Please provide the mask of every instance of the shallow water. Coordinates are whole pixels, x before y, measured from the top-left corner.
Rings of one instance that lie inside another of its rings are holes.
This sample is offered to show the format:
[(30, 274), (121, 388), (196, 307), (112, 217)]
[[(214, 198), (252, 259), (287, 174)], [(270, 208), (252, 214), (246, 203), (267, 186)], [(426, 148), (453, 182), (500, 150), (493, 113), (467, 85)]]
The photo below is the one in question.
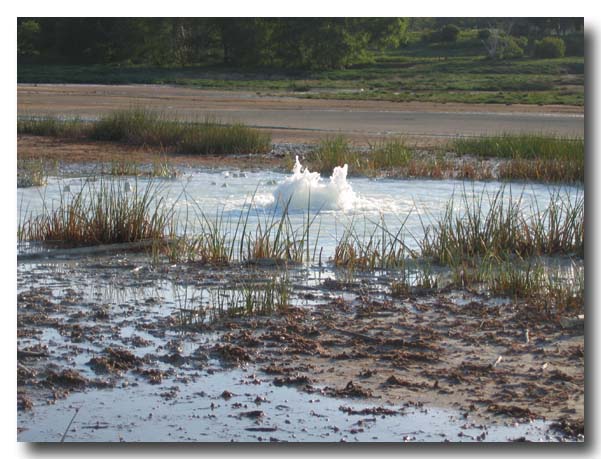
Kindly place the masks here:
[[(504, 189), (503, 199), (521, 199), (523, 209), (527, 213), (536, 208), (544, 211), (552, 197), (559, 195), (572, 201), (584, 193), (583, 188), (574, 186), (489, 182), (466, 182), (455, 180), (435, 180), (413, 179), (409, 180), (354, 178), (347, 179), (345, 169), (337, 168), (331, 178), (322, 178), (318, 174), (302, 170), (299, 163), (291, 175), (270, 171), (247, 172), (235, 171), (210, 171), (199, 169), (187, 169), (184, 175), (174, 180), (138, 178), (106, 178), (122, 189), (137, 188), (140, 192), (151, 186), (155, 195), (163, 199), (166, 207), (174, 209), (180, 232), (191, 234), (198, 232), (205, 217), (211, 220), (222, 218), (232, 235), (239, 221), (244, 223), (248, 215), (248, 227), (252, 228), (273, 218), (277, 220), (283, 207), (287, 207), (292, 227), (301, 233), (307, 218), (312, 222), (309, 238), (311, 247), (323, 247), (325, 257), (332, 256), (336, 243), (343, 235), (345, 228), (352, 226), (367, 237), (382, 223), (393, 236), (402, 227), (401, 235), (409, 248), (416, 249), (424, 231), (424, 227), (441, 215), (452, 198), (454, 208), (463, 209), (468, 205), (473, 206), (480, 198), (485, 211), (490, 201), (500, 189)], [(40, 214), (46, 208), (56, 208), (62, 201), (70, 199), (85, 186), (97, 186), (98, 182), (91, 182), (85, 177), (64, 178), (51, 178), (47, 186), (18, 189), (18, 211), (20, 221), (27, 216)]]
[[(88, 388), (81, 392), (73, 392), (65, 399), (51, 403), (37, 402), (31, 412), (18, 411), (19, 441), (60, 441), (66, 431), (65, 441), (299, 441), (325, 442), (352, 441), (375, 442), (507, 441), (520, 438), (532, 441), (550, 441), (561, 440), (549, 428), (549, 423), (541, 420), (518, 425), (502, 419), (485, 422), (467, 417), (459, 410), (416, 405), (409, 400), (398, 405), (383, 404), (377, 399), (362, 401), (306, 393), (290, 387), (278, 387), (254, 365), (238, 368), (221, 367), (218, 361), (210, 359), (200, 366), (188, 363), (175, 367), (155, 359), (177, 345), (182, 356), (192, 356), (197, 349), (207, 349), (218, 339), (214, 332), (187, 332), (169, 328), (156, 333), (145, 331), (142, 324), (156, 322), (196, 303), (195, 299), (212, 290), (214, 282), (203, 275), (187, 282), (177, 276), (165, 276), (164, 280), (148, 280), (145, 275), (125, 274), (118, 268), (97, 268), (90, 261), (86, 263), (18, 265), (19, 292), (29, 290), (35, 278), (35, 288), (49, 288), (48, 296), (55, 303), (65, 305), (49, 315), (67, 323), (76, 318), (79, 325), (100, 327), (96, 337), (86, 337), (82, 343), (72, 342), (69, 336), (52, 327), (41, 327), (41, 336), (19, 338), (19, 349), (35, 343), (48, 344), (51, 351), (49, 362), (75, 369), (90, 380), (98, 377), (86, 362), (108, 346), (125, 346), (137, 356), (152, 355), (157, 368), (169, 372), (160, 384), (154, 385), (130, 371), (117, 380), (117, 387), (108, 389)], [(348, 406), (358, 410), (380, 406), (400, 412), (394, 415), (348, 414), (340, 409)], [(99, 304), (109, 309), (111, 321), (97, 322), (88, 315)], [(303, 281), (302, 275), (294, 280), (309, 289), (317, 279)], [(146, 345), (127, 345), (134, 336), (147, 341)], [(262, 411), (258, 419), (244, 415), (254, 411)], [(234, 395), (227, 401), (221, 395), (225, 389)], [(294, 295), (293, 304), (302, 305), (304, 300)], [(66, 430), (77, 408), (79, 410), (69, 430)], [(73, 302), (63, 303), (68, 296), (76, 298)]]
[[(357, 411), (375, 405), (306, 394), (292, 388), (276, 387), (267, 383), (258, 384), (250, 369), (198, 375), (191, 384), (166, 383), (159, 387), (142, 384), (125, 388), (74, 393), (67, 399), (50, 406), (36, 408), (34, 414), (20, 414), (19, 426), (28, 428), (18, 436), (18, 441), (60, 441), (76, 409), (80, 409), (64, 441), (178, 441), (239, 441), (337, 442), (342, 441), (387, 442), (420, 441), (424, 442), (461, 441), (474, 441), (484, 433), (483, 441), (504, 442), (522, 437), (530, 441), (549, 441), (555, 439), (547, 433), (548, 424), (542, 421), (523, 424), (484, 425), (464, 419), (460, 412), (444, 409), (391, 406), (386, 408), (402, 411), (400, 415), (348, 415), (339, 407), (351, 407)], [(175, 385), (178, 389), (176, 400), (165, 400), (160, 394)], [(250, 419), (243, 414), (258, 409), (264, 413), (259, 420)], [(220, 397), (225, 387), (235, 395), (227, 401)], [(264, 402), (256, 402), (257, 396)]]

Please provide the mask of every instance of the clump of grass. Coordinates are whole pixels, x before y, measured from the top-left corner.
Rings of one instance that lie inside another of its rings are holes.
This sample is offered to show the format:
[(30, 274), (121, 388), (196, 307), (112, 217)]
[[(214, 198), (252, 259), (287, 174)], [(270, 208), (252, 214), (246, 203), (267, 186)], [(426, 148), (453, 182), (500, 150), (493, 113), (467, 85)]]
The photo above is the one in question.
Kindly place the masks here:
[(108, 169), (102, 171), (102, 175), (118, 176), (137, 176), (142, 175), (138, 164), (127, 161), (111, 161)]
[(230, 125), (224, 124), (215, 119), (208, 118), (201, 122), (192, 124), (188, 129), (184, 130), (183, 134), (176, 147), (177, 151), (182, 153), (199, 154), (218, 154), (264, 153), (271, 150), (271, 138), (269, 134), (246, 126), (240, 123)]
[(323, 139), (311, 156), (311, 168), (323, 174), (330, 174), (334, 168), (348, 164), (349, 170), (355, 173), (362, 170), (362, 164), (361, 153), (354, 149), (349, 142), (344, 136), (339, 135), (335, 137)]
[(185, 128), (183, 124), (168, 120), (157, 112), (142, 108), (133, 108), (111, 112), (94, 122), (90, 135), (90, 139), (126, 143), (136, 145), (173, 145), (181, 138)]
[(182, 326), (191, 327), (205, 326), (225, 319), (260, 316), (269, 316), (286, 311), (289, 305), (291, 289), (287, 276), (274, 276), (263, 282), (255, 281), (242, 282), (227, 286), (221, 286), (209, 291), (209, 302), (203, 304), (202, 297), (197, 298), (193, 295), (188, 296), (187, 289), (183, 295), (178, 294), (174, 295), (179, 306), (179, 321)]
[(392, 169), (406, 166), (414, 157), (413, 153), (407, 146), (404, 140), (400, 139), (391, 139), (393, 140), (383, 141), (370, 147), (370, 153), (365, 157), (366, 168), (373, 171), (378, 171), (384, 169)]
[(579, 270), (574, 277), (566, 278), (560, 274), (558, 269), (547, 267), (542, 263), (532, 259), (524, 260), (507, 257), (503, 259), (491, 258), (479, 268), (479, 281), (483, 283), (486, 290), (491, 295), (512, 297), (518, 299), (526, 299), (542, 308), (547, 313), (582, 312), (584, 305), (584, 270)]
[(72, 119), (61, 119), (56, 117), (44, 116), (43, 117), (27, 118), (18, 119), (17, 124), (17, 133), (21, 135), (25, 134), (41, 136), (69, 138), (86, 138), (89, 134), (91, 124), (78, 118)]
[(515, 259), (508, 258), (502, 261), (493, 256), (494, 261), (494, 265), (489, 263), (485, 264), (484, 270), (481, 270), (480, 276), (490, 294), (498, 296), (508, 296), (520, 298), (526, 298), (540, 293), (543, 288), (545, 280), (545, 272), (542, 265), (530, 262), (524, 264)]
[(404, 221), (394, 233), (389, 230), (383, 218), (377, 224), (373, 225), (371, 231), (367, 230), (367, 221), (364, 225), (363, 232), (358, 232), (354, 224), (349, 225), (345, 230), (340, 241), (336, 245), (333, 261), (334, 266), (341, 267), (354, 271), (358, 269), (363, 270), (374, 270), (397, 269), (404, 266), (407, 258), (416, 255), (404, 243)]
[(17, 187), (20, 188), (43, 186), (47, 184), (47, 180), (49, 173), (49, 168), (47, 163), (41, 159), (30, 159), (26, 160), (18, 160), (17, 167)]
[(500, 134), (502, 135), (458, 139), (452, 142), (450, 149), (460, 155), (471, 155), (481, 157), (505, 159), (500, 165), (498, 175), (500, 179), (519, 180), (532, 180), (550, 182), (584, 182), (585, 149), (584, 138), (551, 136), (536, 134)]
[(154, 160), (152, 164), (152, 168), (150, 172), (150, 177), (164, 178), (175, 179), (179, 174), (177, 168), (171, 165), (168, 160), (164, 157)]
[[(253, 205), (254, 195), (249, 202), (245, 204), (246, 212), (241, 212), (237, 219), (225, 218), (223, 211), (217, 211), (215, 217), (207, 216), (200, 207), (196, 207), (199, 231), (191, 237), (181, 236), (167, 246), (170, 261), (192, 261), (205, 264), (224, 265), (235, 262), (262, 265), (276, 265), (309, 262), (316, 260), (320, 233), (319, 225), (315, 234), (311, 237), (311, 232), (319, 213), (311, 215), (308, 211), (302, 225), (296, 227), (291, 221), (287, 204), (281, 208), (275, 207), (269, 214), (263, 214)], [(253, 208), (257, 213), (257, 225), (253, 228), (249, 227), (249, 218)]]
[(391, 296), (396, 297), (404, 297), (412, 294), (417, 291), (427, 292), (438, 288), (438, 278), (433, 272), (430, 265), (422, 262), (413, 266), (406, 265), (401, 269), (397, 278), (390, 283)]
[(90, 181), (86, 182), (80, 191), (72, 196), (62, 196), (57, 208), (47, 208), (39, 215), (26, 217), (19, 225), (18, 236), (20, 240), (58, 242), (76, 246), (94, 245), (99, 244), (162, 240), (167, 237), (172, 219), (172, 210), (166, 208), (162, 198), (155, 198), (158, 191), (156, 185), (151, 183), (142, 190), (135, 183), (131, 191), (123, 182), (107, 181), (101, 179), (98, 183)]
[(145, 177), (168, 178), (176, 178), (178, 174), (177, 168), (171, 166), (166, 158), (163, 157), (159, 159), (154, 159), (149, 169), (143, 167), (139, 164), (130, 161), (118, 160), (111, 162), (107, 169), (103, 167), (101, 171), (101, 175), (119, 176)]
[(353, 174), (376, 175), (384, 171), (406, 167), (413, 158), (413, 153), (406, 145), (402, 139), (395, 139), (380, 142), (370, 146), (369, 150), (364, 152), (355, 149), (344, 136), (338, 136), (331, 138), (327, 138), (322, 141), (310, 158), (311, 168), (321, 173), (331, 173), (334, 168), (345, 164), (349, 164), (349, 173)]
[(567, 137), (551, 136), (536, 134), (501, 134), (501, 135), (470, 138), (459, 138), (452, 142), (450, 149), (460, 155), (469, 155), (510, 159), (537, 159), (571, 161), (584, 161), (584, 139)]
[(260, 220), (254, 231), (248, 231), (247, 227), (248, 213), (242, 229), (239, 258), (249, 263), (275, 263), (288, 262), (299, 263), (315, 261), (320, 233), (319, 225), (312, 244), (310, 239), (311, 230), (320, 212), (310, 215), (310, 198), (307, 204), (307, 211), (303, 218), (303, 225), (294, 227), (290, 219), (289, 210), (290, 200), (283, 206), (274, 207), (272, 213)]
[(576, 158), (573, 160), (543, 160), (515, 159), (499, 163), (498, 174), (499, 179), (508, 180), (531, 180), (545, 182), (572, 183), (584, 183), (585, 173), (584, 166), (585, 168), (584, 160), (579, 160)]
[(18, 120), (18, 133), (68, 138), (86, 138), (92, 140), (119, 142), (134, 145), (144, 145), (168, 148), (175, 152), (194, 154), (231, 154), (268, 152), (271, 147), (271, 138), (269, 134), (239, 123), (231, 125), (223, 123), (214, 118), (207, 118), (201, 121), (191, 122), (176, 121), (168, 118), (162, 113), (143, 108), (132, 108), (109, 113), (97, 121), (85, 122), (78, 120), (64, 120), (48, 117), (37, 119)]
[(445, 213), (440, 220), (431, 225), (424, 225), (424, 235), (421, 245), (422, 254), (433, 258), (436, 263), (452, 266), (457, 266), (467, 259), (474, 259), (485, 255), (500, 256), (514, 254), (523, 257), (535, 255), (574, 254), (584, 256), (584, 199), (582, 195), (572, 199), (557, 192), (551, 196), (549, 206), (541, 210), (535, 205), (530, 209), (523, 209), (522, 197), (505, 196), (505, 189), (501, 188), (498, 192), (488, 198), (488, 202), (484, 202), (485, 193), (470, 201), (465, 190), (462, 198), (464, 210), (460, 211), (453, 199), (447, 204)]
[(214, 292), (211, 299), (213, 315), (218, 318), (226, 316), (229, 317), (246, 317), (259, 315), (264, 316), (280, 312), (285, 311), (289, 304), (290, 294), (290, 286), (287, 278), (279, 279), (274, 278), (264, 283), (251, 282), (243, 283), (230, 290), (219, 288)]

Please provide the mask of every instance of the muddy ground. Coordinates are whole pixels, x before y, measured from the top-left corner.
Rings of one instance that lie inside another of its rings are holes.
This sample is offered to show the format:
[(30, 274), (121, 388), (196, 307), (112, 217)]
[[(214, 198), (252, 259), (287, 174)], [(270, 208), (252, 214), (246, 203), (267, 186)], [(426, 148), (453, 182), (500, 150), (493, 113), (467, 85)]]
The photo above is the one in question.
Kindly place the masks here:
[[(173, 403), (192, 403), (197, 397), (210, 407), (225, 403), (223, 415), (253, 421), (250, 432), (267, 432), (285, 429), (264, 405), (276, 400), (279, 388), (307, 394), (307, 400), (333, 400), (345, 416), (406, 416), (409, 409), (450, 409), (464, 429), (479, 427), (470, 439), (501, 441), (523, 438), (517, 431), (501, 440), (490, 433), (495, 425), (524, 425), (541, 420), (553, 422), (542, 440), (584, 438), (584, 338), (582, 328), (563, 328), (557, 317), (542, 313), (539, 305), (457, 291), (413, 290), (403, 297), (390, 296), (390, 275), (356, 277), (353, 281), (339, 280), (333, 272), (294, 270), (289, 273), (293, 292), (287, 309), (267, 316), (223, 317), (211, 322), (199, 320), (201, 307), (210, 308), (210, 289), (256, 279), (267, 279), (281, 274), (281, 269), (215, 269), (194, 265), (167, 265), (153, 268), (142, 256), (117, 254), (106, 257), (53, 260), (18, 265), (18, 390), (19, 428), (21, 439), (37, 435), (36, 413), (79, 393), (100, 394), (135, 387), (155, 387), (154, 396)], [(229, 374), (243, 368), (244, 387), (224, 384), (207, 396), (209, 378), (216, 373)], [(86, 432), (81, 425), (69, 435), (76, 439)], [(440, 430), (445, 435), (452, 431), (451, 422)], [(268, 386), (272, 392), (252, 392)], [(66, 428), (63, 422), (53, 440)], [(143, 426), (151, 419), (137, 421)], [(290, 435), (303, 435), (292, 429)]]
[[(283, 172), (291, 171), (296, 156), (311, 168), (311, 156), (317, 145), (302, 143), (273, 143), (271, 151), (265, 154), (215, 155), (195, 155), (175, 154), (168, 150), (145, 146), (131, 146), (119, 143), (61, 139), (46, 137), (23, 135), (17, 138), (17, 156), (19, 160), (43, 161), (49, 174), (56, 175), (69, 176), (73, 166), (75, 175), (81, 171), (82, 164), (86, 164), (87, 173), (99, 174), (115, 163), (133, 163), (143, 166), (151, 166), (153, 162), (165, 162), (183, 172), (191, 168), (201, 168), (217, 170), (226, 170), (233, 169), (258, 171), (267, 169)], [(438, 154), (428, 149), (416, 151), (416, 159), (410, 166), (395, 168), (378, 173), (389, 178), (425, 177), (438, 179), (453, 178), (475, 180), (490, 180), (498, 176), (501, 167), (505, 164), (509, 164), (510, 160), (484, 159), (465, 156), (459, 157), (449, 152), (442, 154), (443, 161), (438, 161), (439, 167), (434, 167), (431, 163)], [(352, 147), (366, 151), (371, 147), (360, 142), (355, 142)]]
[(568, 136), (584, 136), (584, 108), (573, 106), (542, 106), (524, 105), (435, 103), (304, 99), (292, 97), (285, 93), (268, 95), (241, 91), (217, 91), (169, 86), (137, 85), (108, 86), (98, 85), (34, 85), (22, 84), (17, 87), (18, 115), (45, 114), (67, 116), (96, 117), (116, 109), (140, 106), (157, 109), (177, 119), (196, 119), (211, 115), (228, 122), (239, 121), (247, 125), (272, 131), (275, 142), (313, 143), (326, 136), (343, 134), (363, 143), (379, 138), (402, 135), (422, 147), (459, 135), (477, 135), (526, 132), (538, 134), (544, 133)]

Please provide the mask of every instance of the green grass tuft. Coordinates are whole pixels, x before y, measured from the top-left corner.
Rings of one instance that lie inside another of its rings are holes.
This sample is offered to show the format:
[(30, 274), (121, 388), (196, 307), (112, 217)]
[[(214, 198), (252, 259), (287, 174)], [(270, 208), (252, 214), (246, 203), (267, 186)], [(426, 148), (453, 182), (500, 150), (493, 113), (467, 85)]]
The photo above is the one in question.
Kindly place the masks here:
[(171, 120), (161, 113), (142, 108), (133, 108), (116, 111), (104, 116), (99, 121), (87, 122), (79, 120), (65, 120), (49, 117), (18, 120), (17, 133), (67, 138), (80, 138), (93, 140), (119, 142), (134, 145), (145, 145), (166, 148), (178, 153), (195, 154), (220, 154), (261, 153), (268, 152), (271, 147), (271, 138), (269, 134), (238, 123), (230, 125), (213, 118), (207, 118), (201, 121), (187, 122)]

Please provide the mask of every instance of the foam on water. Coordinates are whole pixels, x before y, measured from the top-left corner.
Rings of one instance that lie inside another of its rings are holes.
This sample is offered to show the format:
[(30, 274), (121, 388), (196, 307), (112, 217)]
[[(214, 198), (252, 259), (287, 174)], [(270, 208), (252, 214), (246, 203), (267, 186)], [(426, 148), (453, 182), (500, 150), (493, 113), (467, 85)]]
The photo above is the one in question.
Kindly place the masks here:
[(273, 192), (274, 204), (279, 207), (284, 208), (287, 204), (289, 211), (307, 210), (308, 206), (313, 210), (348, 210), (352, 209), (357, 198), (351, 186), (347, 181), (348, 164), (341, 167), (335, 167), (329, 181), (323, 179), (318, 172), (312, 172), (302, 166), (297, 155), (292, 175), (285, 178)]

